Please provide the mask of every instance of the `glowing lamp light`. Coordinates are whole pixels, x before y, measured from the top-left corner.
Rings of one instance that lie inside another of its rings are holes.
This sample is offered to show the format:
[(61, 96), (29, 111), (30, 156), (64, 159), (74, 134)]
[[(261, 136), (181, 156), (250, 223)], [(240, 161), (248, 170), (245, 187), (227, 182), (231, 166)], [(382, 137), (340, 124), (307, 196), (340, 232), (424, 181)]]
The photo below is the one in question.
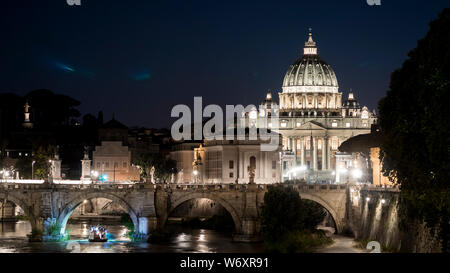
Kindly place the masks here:
[(101, 179), (99, 180), (103, 182), (107, 181), (108, 177), (108, 175), (104, 174), (102, 174), (99, 179)]
[(370, 200), (369, 196), (368, 198), (367, 196), (366, 201), (369, 202)]
[(84, 200), (83, 203), (87, 203), (87, 200)]
[(381, 199), (381, 203), (384, 204), (385, 204), (386, 200), (385, 202), (385, 199)]
[(198, 170), (194, 170), (193, 173), (196, 177), (198, 174)]
[(358, 179), (362, 177), (362, 171), (360, 169), (356, 169), (352, 171), (352, 174), (354, 178)]

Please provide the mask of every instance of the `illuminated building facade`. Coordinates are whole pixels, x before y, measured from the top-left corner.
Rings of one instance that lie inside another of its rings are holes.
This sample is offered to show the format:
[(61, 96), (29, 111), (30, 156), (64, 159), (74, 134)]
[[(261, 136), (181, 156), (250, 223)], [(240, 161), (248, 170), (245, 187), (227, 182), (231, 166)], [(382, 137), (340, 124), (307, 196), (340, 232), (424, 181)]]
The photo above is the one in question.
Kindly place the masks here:
[[(310, 31), (308, 39), (304, 47), (303, 55), (290, 66), (283, 80), (282, 91), (279, 95), (279, 132), (283, 137), (283, 179), (306, 178), (309, 182), (328, 181), (334, 181), (336, 172), (336, 155), (339, 145), (352, 136), (370, 133), (371, 125), (376, 122), (375, 112), (370, 112), (368, 108), (360, 106), (351, 90), (347, 99), (343, 102), (336, 75), (331, 66), (321, 59), (318, 53), (318, 49)], [(273, 105), (272, 94), (268, 93), (263, 103), (267, 107), (266, 114), (269, 115)]]

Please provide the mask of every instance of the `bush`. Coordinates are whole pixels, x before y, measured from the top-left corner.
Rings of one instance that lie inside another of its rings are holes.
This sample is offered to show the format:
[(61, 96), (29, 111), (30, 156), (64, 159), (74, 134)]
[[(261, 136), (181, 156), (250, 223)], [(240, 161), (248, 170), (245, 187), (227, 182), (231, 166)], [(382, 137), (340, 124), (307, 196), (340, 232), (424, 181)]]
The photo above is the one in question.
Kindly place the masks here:
[(264, 197), (264, 205), (262, 209), (262, 230), (265, 248), (271, 252), (289, 253), (296, 252), (310, 252), (315, 248), (332, 242), (331, 238), (328, 238), (323, 231), (316, 230), (316, 226), (323, 220), (326, 214), (322, 207), (314, 202), (301, 199), (298, 192), (293, 187), (275, 186), (270, 186)]
[(315, 248), (321, 247), (332, 243), (332, 239), (328, 237), (322, 232), (319, 231), (315, 232), (295, 231), (291, 231), (285, 235), (280, 238), (277, 242), (265, 242), (264, 245), (266, 250), (270, 252), (281, 253), (309, 253), (313, 252)]

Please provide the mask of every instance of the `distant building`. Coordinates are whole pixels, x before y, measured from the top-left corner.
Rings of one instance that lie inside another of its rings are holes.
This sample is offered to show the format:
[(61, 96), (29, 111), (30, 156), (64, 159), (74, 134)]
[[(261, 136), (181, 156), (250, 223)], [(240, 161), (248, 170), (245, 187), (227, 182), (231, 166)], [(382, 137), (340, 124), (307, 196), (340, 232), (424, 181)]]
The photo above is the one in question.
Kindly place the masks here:
[(113, 118), (113, 119), (103, 125), (99, 130), (99, 137), (100, 145), (96, 146), (93, 152), (93, 159), (92, 157), (93, 164), (92, 169), (98, 173), (99, 179), (116, 182), (136, 181), (140, 180), (138, 169), (131, 164), (131, 151), (127, 145), (128, 143), (128, 128), (118, 121)]
[[(355, 136), (345, 141), (339, 148), (340, 152), (336, 153), (337, 162), (336, 179), (336, 183), (357, 182), (369, 183), (377, 186), (393, 186), (394, 184), (382, 172), (382, 164), (379, 157), (380, 155), (380, 148), (382, 140), (382, 135), (377, 125), (373, 125), (370, 134), (364, 134)], [(355, 177), (355, 174), (360, 177)]]
[(128, 147), (123, 145), (120, 141), (102, 141), (100, 146), (96, 146), (93, 155), (93, 170), (98, 172), (100, 179), (116, 182), (135, 181), (139, 181), (139, 173), (136, 167), (131, 165), (131, 152)]
[(173, 145), (170, 154), (170, 158), (176, 161), (177, 165), (176, 165), (178, 173), (176, 183), (192, 183), (195, 178), (193, 171), (194, 171), (194, 165), (193, 165), (195, 158), (196, 149), (200, 147), (202, 143), (200, 140), (196, 142), (185, 142)]
[(178, 176), (177, 183), (197, 183), (201, 184), (222, 183), (231, 183), (248, 184), (250, 179), (249, 168), (253, 169), (255, 174), (254, 179), (255, 183), (265, 184), (278, 183), (281, 179), (281, 160), (280, 155), (281, 149), (281, 145), (274, 151), (261, 151), (261, 144), (268, 142), (260, 139), (254, 140), (248, 140), (248, 128), (246, 128), (246, 140), (239, 140), (235, 138), (234, 140), (205, 140), (201, 143), (184, 143), (176, 145), (170, 155), (171, 158), (177, 161)]
[(153, 130), (145, 128), (133, 128), (128, 130), (128, 144), (130, 148), (131, 152), (131, 161), (134, 162), (142, 155), (148, 153), (152, 153), (156, 154), (160, 151), (159, 147), (161, 146), (157, 142), (157, 137), (154, 137)]
[[(331, 66), (321, 59), (318, 53), (318, 49), (310, 31), (308, 39), (303, 50), (303, 55), (290, 65), (282, 83), (282, 91), (279, 95), (279, 132), (283, 137), (283, 180), (294, 178), (296, 169), (307, 169), (306, 173), (297, 174), (306, 177), (308, 181), (333, 181), (336, 169), (336, 154), (341, 143), (353, 136), (369, 133), (371, 125), (376, 122), (376, 115), (366, 107), (361, 107), (357, 101), (352, 91), (348, 94), (348, 99), (343, 102), (336, 75)], [(260, 113), (261, 116), (269, 116), (273, 110), (275, 103), (272, 99), (272, 95), (269, 91), (262, 105), (267, 106), (266, 113)]]
[(390, 186), (394, 186), (394, 183), (389, 180), (389, 177), (384, 175), (382, 171), (382, 164), (379, 158), (380, 152), (380, 147), (374, 147), (370, 148), (370, 160), (372, 165), (372, 169), (373, 185), (382, 187), (387, 186), (392, 187)]

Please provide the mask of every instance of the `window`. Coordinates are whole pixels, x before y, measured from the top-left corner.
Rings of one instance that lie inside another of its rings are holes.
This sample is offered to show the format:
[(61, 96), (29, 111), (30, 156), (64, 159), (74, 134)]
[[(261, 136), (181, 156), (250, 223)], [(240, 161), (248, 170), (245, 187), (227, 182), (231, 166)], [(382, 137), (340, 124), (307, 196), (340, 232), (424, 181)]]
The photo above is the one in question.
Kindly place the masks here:
[(231, 172), (229, 174), (229, 178), (233, 178), (234, 174), (235, 173)]
[(332, 148), (333, 150), (337, 150), (338, 146), (338, 139), (334, 138), (332, 140)]
[(276, 160), (272, 161), (272, 169), (276, 169), (276, 161), (274, 161)]
[(254, 169), (255, 171), (256, 167), (256, 158), (255, 156), (251, 156), (250, 159), (250, 167)]
[(229, 167), (230, 169), (234, 169), (234, 161), (230, 160), (229, 163)]
[(97, 162), (97, 169), (100, 169), (100, 162)]
[(337, 126), (337, 122), (333, 122), (332, 125), (333, 128), (336, 128)]
[(348, 121), (346, 124), (346, 128), (350, 128), (350, 123)]
[(119, 166), (118, 162), (114, 162), (114, 168), (118, 168), (118, 164)]
[(123, 168), (126, 169), (127, 167), (127, 162), (124, 161), (123, 164)]
[(109, 168), (109, 162), (105, 162), (104, 166), (105, 164), (105, 168)]

